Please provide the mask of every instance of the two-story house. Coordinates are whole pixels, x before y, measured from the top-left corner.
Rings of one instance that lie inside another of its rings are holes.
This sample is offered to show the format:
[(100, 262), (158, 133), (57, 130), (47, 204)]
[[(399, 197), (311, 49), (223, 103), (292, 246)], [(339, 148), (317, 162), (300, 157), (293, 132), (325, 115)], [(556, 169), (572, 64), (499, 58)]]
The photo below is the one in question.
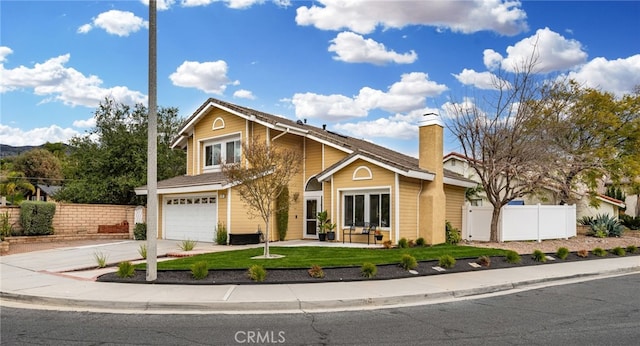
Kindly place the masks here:
[[(303, 158), (301, 173), (290, 182), (289, 189), (292, 199), (290, 203), (287, 239), (317, 239), (317, 212), (327, 210), (331, 221), (337, 223), (337, 241), (342, 235), (341, 230), (352, 224), (361, 228), (367, 223), (376, 224), (386, 239), (396, 243), (400, 238), (415, 239), (422, 236), (430, 245), (445, 242), (445, 219), (457, 227), (461, 227), (465, 188), (476, 186), (474, 182), (458, 174), (443, 169), (443, 125), (438, 117), (427, 115), (419, 127), (419, 158), (411, 157), (365, 140), (346, 136), (321, 128), (218, 100), (210, 98), (186, 120), (173, 144), (187, 152), (187, 174), (158, 182), (158, 234), (162, 239), (213, 241), (218, 223), (224, 224), (230, 234), (255, 233), (257, 229), (266, 229), (261, 218), (247, 218), (247, 207), (240, 199), (235, 187), (227, 184), (221, 169), (221, 164), (242, 162), (242, 142), (249, 138), (262, 138), (273, 143), (279, 142), (300, 151)], [(147, 194), (143, 187), (136, 190), (137, 194)], [(364, 237), (353, 237), (354, 241), (367, 241)], [(270, 240), (277, 239), (275, 230)]]

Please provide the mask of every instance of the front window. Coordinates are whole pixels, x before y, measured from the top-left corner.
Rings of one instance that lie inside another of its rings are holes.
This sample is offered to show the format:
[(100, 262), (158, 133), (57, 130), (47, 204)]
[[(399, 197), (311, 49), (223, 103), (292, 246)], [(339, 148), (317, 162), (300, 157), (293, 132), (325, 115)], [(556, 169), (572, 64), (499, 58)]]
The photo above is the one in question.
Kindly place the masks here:
[(390, 223), (390, 194), (381, 192), (356, 192), (344, 194), (344, 226), (346, 227), (353, 224), (357, 227), (364, 227), (366, 222), (379, 227), (389, 227)]
[(233, 139), (222, 140), (214, 142), (209, 142), (204, 145), (204, 158), (205, 168), (218, 168), (222, 163), (231, 164), (240, 162), (241, 158), (241, 143), (240, 139), (233, 138)]

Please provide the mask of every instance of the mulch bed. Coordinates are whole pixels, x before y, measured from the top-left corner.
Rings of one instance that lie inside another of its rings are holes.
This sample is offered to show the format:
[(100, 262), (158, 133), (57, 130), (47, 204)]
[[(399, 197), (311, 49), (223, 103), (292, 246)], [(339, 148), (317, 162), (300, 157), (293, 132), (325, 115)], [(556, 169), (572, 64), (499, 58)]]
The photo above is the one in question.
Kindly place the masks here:
[[(115, 272), (104, 274), (96, 279), (101, 282), (173, 284), (190, 285), (260, 284), (278, 284), (332, 282), (393, 279), (432, 275), (443, 275), (449, 273), (454, 273), (538, 265), (549, 265), (555, 263), (592, 260), (607, 258), (617, 258), (618, 256), (611, 254), (601, 257), (596, 256), (591, 253), (586, 258), (578, 257), (574, 251), (564, 260), (559, 259), (549, 260), (543, 263), (534, 261), (530, 255), (520, 255), (521, 262), (517, 264), (510, 264), (501, 256), (490, 257), (491, 261), (490, 266), (475, 268), (468, 263), (476, 263), (477, 258), (458, 259), (454, 267), (441, 272), (432, 267), (438, 266), (438, 261), (419, 261), (414, 274), (403, 269), (397, 264), (377, 265), (377, 275), (370, 279), (362, 277), (360, 267), (341, 267), (323, 268), (325, 278), (311, 278), (308, 272), (308, 268), (268, 269), (264, 282), (254, 282), (247, 276), (247, 269), (212, 269), (204, 279), (198, 280), (194, 279), (190, 271), (184, 270), (157, 270), (157, 280), (153, 282), (146, 281), (146, 274), (144, 270), (136, 270), (134, 276), (130, 278), (119, 278)], [(632, 254), (627, 253), (627, 256), (638, 256), (640, 253)], [(548, 254), (555, 258), (555, 254)]]

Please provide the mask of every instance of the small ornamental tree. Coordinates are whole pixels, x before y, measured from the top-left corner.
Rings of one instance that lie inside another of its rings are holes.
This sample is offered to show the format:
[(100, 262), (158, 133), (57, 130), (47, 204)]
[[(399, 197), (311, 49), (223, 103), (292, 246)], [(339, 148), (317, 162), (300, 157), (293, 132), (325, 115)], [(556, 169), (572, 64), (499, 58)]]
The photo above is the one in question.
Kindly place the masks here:
[(242, 162), (222, 165), (222, 171), (226, 176), (228, 184), (236, 188), (241, 199), (248, 207), (251, 216), (260, 216), (266, 225), (264, 249), (264, 258), (270, 257), (269, 246), (271, 217), (277, 210), (275, 200), (283, 191), (293, 177), (300, 172), (301, 153), (294, 148), (282, 147), (276, 142), (268, 143), (265, 141), (252, 139), (242, 143)]

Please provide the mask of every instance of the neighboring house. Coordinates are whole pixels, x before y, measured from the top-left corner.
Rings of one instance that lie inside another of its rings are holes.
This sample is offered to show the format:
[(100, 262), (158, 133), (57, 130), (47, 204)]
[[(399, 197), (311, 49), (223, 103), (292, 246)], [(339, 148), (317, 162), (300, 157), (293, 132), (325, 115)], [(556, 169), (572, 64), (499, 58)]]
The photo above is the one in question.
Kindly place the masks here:
[[(443, 126), (439, 118), (425, 118), (419, 129), (419, 160), (367, 141), (346, 136), (299, 121), (295, 121), (210, 98), (186, 120), (172, 146), (186, 150), (187, 156), (187, 174), (159, 182), (157, 187), (159, 208), (158, 231), (162, 239), (213, 241), (217, 224), (224, 224), (230, 234), (254, 233), (266, 227), (260, 218), (249, 218), (246, 205), (241, 201), (235, 187), (227, 184), (221, 169), (221, 163), (242, 162), (241, 143), (248, 138), (277, 142), (298, 149), (303, 157), (301, 173), (290, 182), (289, 189), (291, 198), (287, 239), (317, 239), (317, 213), (327, 209), (331, 221), (337, 223), (336, 238), (341, 240), (343, 230), (353, 223), (358, 228), (363, 227), (366, 222), (377, 225), (386, 239), (396, 243), (400, 238), (415, 239), (422, 237), (430, 244), (445, 242), (445, 219), (457, 227), (461, 227), (465, 188), (476, 186), (473, 182), (457, 174), (443, 169)], [(278, 239), (273, 217), (272, 233), (272, 240)], [(146, 195), (146, 187), (139, 187), (135, 193)], [(354, 241), (367, 241), (363, 236), (355, 236)]]
[[(619, 213), (619, 209), (625, 207), (625, 202), (600, 194), (595, 197), (599, 203), (598, 207), (591, 206), (589, 195), (584, 195), (576, 202), (576, 214), (578, 219), (584, 216), (594, 216), (598, 214), (608, 214), (613, 217), (618, 217)], [(469, 163), (471, 159), (460, 153), (452, 152), (444, 156), (444, 168), (451, 171), (459, 174), (466, 178), (481, 184), (480, 178), (476, 172)], [(547, 205), (555, 205), (559, 204), (552, 188), (545, 188), (538, 192), (539, 193), (524, 196), (513, 201), (508, 204), (515, 205), (532, 205), (536, 204)], [(484, 192), (480, 192), (475, 195), (470, 197), (469, 203), (473, 206), (491, 206)]]
[(625, 209), (625, 202), (616, 199), (602, 194), (599, 194), (595, 197), (598, 202), (598, 206), (596, 208), (590, 204), (590, 196), (585, 196), (579, 200), (576, 204), (576, 214), (578, 219), (579, 219), (585, 216), (591, 216), (593, 217), (599, 214), (607, 214), (614, 218), (618, 218), (620, 209)]
[(63, 187), (61, 186), (57, 186), (42, 184), (38, 184), (34, 187), (36, 187), (35, 193), (31, 194), (30, 193), (26, 196), (26, 200), (37, 201), (56, 202), (53, 196)]

